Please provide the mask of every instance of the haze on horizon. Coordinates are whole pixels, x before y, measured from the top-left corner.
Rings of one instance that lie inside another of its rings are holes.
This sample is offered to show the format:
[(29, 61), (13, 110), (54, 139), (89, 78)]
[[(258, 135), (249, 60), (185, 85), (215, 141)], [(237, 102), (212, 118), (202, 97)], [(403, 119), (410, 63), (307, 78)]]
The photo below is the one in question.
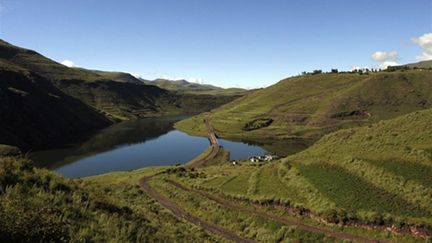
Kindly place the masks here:
[(35, 50), (64, 64), (92, 69), (126, 71), (146, 79), (164, 78), (175, 79), (184, 79), (226, 87), (256, 88), (270, 85), (285, 77), (316, 69), (328, 70), (332, 68), (350, 70), (354, 67), (366, 67), (375, 68), (432, 59), (432, 0), (402, 1), (373, 1), (349, 2), (340, 0), (322, 1), (315, 0), (303, 1), (285, 1), (281, 0), (263, 1), (230, 0), (214, 1), (184, 0), (144, 1), (98, 1), (0, 0), (0, 38), (14, 44)]

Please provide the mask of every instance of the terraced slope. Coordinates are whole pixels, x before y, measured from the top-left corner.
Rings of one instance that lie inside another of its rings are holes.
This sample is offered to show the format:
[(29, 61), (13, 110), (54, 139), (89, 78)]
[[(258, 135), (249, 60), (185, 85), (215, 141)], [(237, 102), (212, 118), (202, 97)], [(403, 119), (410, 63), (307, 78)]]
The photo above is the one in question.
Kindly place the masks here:
[(276, 162), (272, 162), (261, 167), (253, 166), (247, 162), (238, 167), (226, 166), (203, 168), (204, 179), (197, 179), (191, 182), (195, 185), (238, 198), (265, 203), (279, 203), (303, 212), (308, 212), (327, 221), (346, 224), (365, 224), (389, 227), (396, 231), (410, 232), (415, 235), (432, 236), (432, 182), (430, 176), (432, 172), (432, 109), (407, 114), (397, 118), (358, 128), (345, 129), (326, 135), (313, 145), (304, 151)]
[[(260, 140), (267, 138), (308, 137), (317, 138), (329, 132), (342, 128), (358, 126), (396, 117), (414, 111), (430, 108), (432, 104), (432, 71), (420, 70), (371, 73), (367, 75), (348, 73), (309, 75), (288, 78), (270, 87), (249, 93), (243, 97), (216, 109), (212, 113), (212, 122), (218, 134), (223, 137), (238, 138), (253, 138)], [(201, 122), (203, 115), (178, 123), (176, 127), (191, 133), (202, 134), (203, 128)]]

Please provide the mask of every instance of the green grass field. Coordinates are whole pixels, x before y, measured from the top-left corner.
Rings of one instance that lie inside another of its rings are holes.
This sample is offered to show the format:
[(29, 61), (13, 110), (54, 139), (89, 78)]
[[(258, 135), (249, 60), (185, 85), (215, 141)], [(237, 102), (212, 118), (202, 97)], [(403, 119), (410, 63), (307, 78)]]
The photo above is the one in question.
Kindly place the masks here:
[(314, 214), (331, 221), (340, 222), (348, 222), (352, 221), (369, 224), (409, 225), (415, 227), (432, 227), (432, 186), (431, 182), (432, 162), (431, 150), (432, 138), (432, 109), (412, 113), (396, 118), (357, 128), (345, 129), (325, 136), (306, 150), (278, 161), (260, 167), (246, 161), (239, 166), (212, 166), (200, 170), (207, 176), (184, 182), (219, 193), (253, 201), (270, 201), (308, 209)]
[[(432, 103), (432, 89), (430, 85), (430, 77), (432, 71), (421, 70), (370, 73), (366, 75), (352, 74), (354, 73), (309, 75), (287, 78), (267, 88), (253, 91), (238, 99), (212, 111), (212, 124), (220, 137), (261, 140), (266, 139), (280, 139), (298, 137), (318, 138), (325, 134), (344, 128), (361, 126), (392, 118), (415, 111), (430, 108)], [(204, 129), (201, 122), (203, 114), (177, 123), (176, 127), (189, 133), (196, 134), (203, 134)], [(256, 119), (270, 119), (274, 120), (270, 126), (250, 131), (244, 131), (245, 125)]]

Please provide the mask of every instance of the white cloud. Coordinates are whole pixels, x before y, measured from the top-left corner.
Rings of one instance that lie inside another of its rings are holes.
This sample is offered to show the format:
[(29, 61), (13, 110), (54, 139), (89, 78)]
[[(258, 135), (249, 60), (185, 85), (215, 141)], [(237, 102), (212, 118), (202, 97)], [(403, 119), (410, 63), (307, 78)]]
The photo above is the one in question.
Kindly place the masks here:
[(69, 60), (65, 60), (60, 63), (63, 65), (71, 68), (75, 67), (78, 67), (73, 61)]
[(372, 59), (379, 62), (394, 61), (396, 61), (398, 58), (398, 52), (396, 51), (385, 52), (383, 51), (378, 51), (372, 54)]
[(374, 61), (379, 62), (381, 63), (378, 66), (379, 69), (387, 69), (388, 66), (396, 66), (400, 65), (397, 61), (399, 58), (398, 52), (396, 51), (384, 52), (386, 51), (376, 51), (378, 52), (374, 52), (371, 56)]
[(413, 43), (419, 45), (422, 50), (422, 51), (421, 55), (417, 56), (417, 60), (421, 61), (428, 60), (432, 60), (432, 33), (426, 33), (419, 37), (412, 38)]
[(379, 68), (382, 69), (386, 69), (390, 66), (396, 66), (400, 65), (400, 64), (394, 61), (384, 61), (384, 62), (380, 64)]

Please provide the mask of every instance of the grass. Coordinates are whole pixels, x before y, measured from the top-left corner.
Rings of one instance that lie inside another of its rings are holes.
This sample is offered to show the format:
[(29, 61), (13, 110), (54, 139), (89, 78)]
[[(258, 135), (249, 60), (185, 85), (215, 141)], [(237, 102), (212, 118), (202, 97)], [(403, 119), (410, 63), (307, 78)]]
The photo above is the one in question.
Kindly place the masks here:
[(303, 165), (299, 167), (302, 174), (309, 181), (326, 197), (335, 202), (337, 207), (341, 207), (349, 211), (368, 211), (388, 213), (399, 216), (429, 217), (432, 215), (417, 205), (411, 204), (397, 196), (377, 187), (341, 168), (333, 165), (321, 164), (313, 164), (311, 165)]
[(403, 161), (398, 159), (391, 159), (387, 160), (376, 161), (372, 160), (365, 160), (370, 164), (384, 168), (384, 169), (393, 173), (396, 175), (403, 177), (404, 180), (409, 181), (415, 181), (421, 184), (426, 187), (432, 188), (432, 176), (431, 178), (432, 171), (432, 167), (424, 164), (407, 161)]
[(248, 162), (241, 162), (239, 167), (225, 166), (212, 166), (199, 170), (207, 176), (184, 182), (197, 187), (206, 188), (218, 193), (245, 200), (282, 203), (297, 208), (306, 208), (316, 215), (332, 222), (353, 222), (364, 224), (408, 225), (418, 227), (432, 227), (432, 189), (431, 185), (432, 159), (431, 147), (432, 141), (432, 109), (415, 112), (389, 120), (382, 121), (362, 127), (345, 129), (326, 135), (308, 149), (283, 159), (260, 166), (254, 166)]
[(0, 157), (0, 240), (4, 242), (25, 242), (29, 241), (46, 242), (170, 242), (178, 241), (183, 242), (206, 242), (221, 241), (218, 237), (209, 235), (201, 229), (190, 225), (176, 218), (143, 193), (137, 184), (137, 179), (142, 176), (152, 174), (165, 168), (152, 168), (123, 173), (116, 173), (79, 180), (72, 180), (61, 177), (47, 170), (34, 168), (30, 160), (20, 157)]
[(174, 201), (187, 211), (207, 221), (221, 226), (230, 230), (243, 237), (254, 239), (261, 242), (290, 242), (294, 241), (311, 242), (321, 241), (322, 242), (334, 242), (334, 239), (319, 234), (311, 233), (296, 229), (295, 227), (287, 227), (276, 222), (244, 213), (222, 207), (198, 194), (193, 192), (188, 192), (180, 191), (173, 186), (164, 182), (162, 179), (152, 181), (152, 186), (158, 189), (158, 191)]
[[(371, 73), (367, 75), (351, 74), (352, 73), (310, 75), (293, 77), (281, 81), (267, 88), (250, 92), (238, 99), (212, 111), (212, 124), (221, 137), (256, 140), (269, 139), (283, 139), (297, 137), (316, 139), (323, 135), (340, 129), (365, 125), (392, 118), (415, 111), (430, 108), (432, 103), (431, 87), (428, 82), (432, 71), (420, 70), (404, 71)], [(175, 127), (192, 134), (202, 134), (204, 130), (200, 122), (205, 115), (201, 115), (179, 122)], [(258, 119), (274, 120), (269, 126), (249, 131), (243, 131), (244, 126)]]

